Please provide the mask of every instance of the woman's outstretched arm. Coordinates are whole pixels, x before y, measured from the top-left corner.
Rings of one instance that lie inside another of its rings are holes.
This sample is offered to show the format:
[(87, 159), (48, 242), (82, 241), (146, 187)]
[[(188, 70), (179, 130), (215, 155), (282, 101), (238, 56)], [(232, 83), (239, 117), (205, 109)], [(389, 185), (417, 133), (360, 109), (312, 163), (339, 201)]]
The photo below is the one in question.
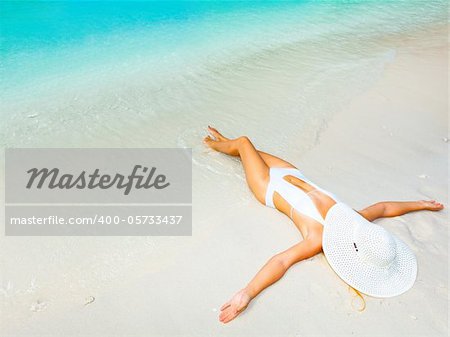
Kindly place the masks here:
[(434, 200), (429, 201), (425, 200), (418, 201), (411, 201), (401, 202), (391, 201), (379, 202), (368, 207), (358, 212), (368, 220), (372, 221), (379, 218), (386, 217), (390, 217), (399, 216), (414, 211), (425, 210), (438, 211), (444, 208), (443, 204), (439, 203)]
[(233, 297), (220, 308), (221, 312), (219, 318), (222, 323), (227, 323), (239, 315), (248, 305), (250, 301), (254, 298), (262, 291), (280, 279), (292, 265), (300, 261), (315, 255), (321, 251), (321, 236), (318, 235), (314, 237), (310, 237), (286, 250), (272, 257), (261, 269), (245, 288), (236, 293)]

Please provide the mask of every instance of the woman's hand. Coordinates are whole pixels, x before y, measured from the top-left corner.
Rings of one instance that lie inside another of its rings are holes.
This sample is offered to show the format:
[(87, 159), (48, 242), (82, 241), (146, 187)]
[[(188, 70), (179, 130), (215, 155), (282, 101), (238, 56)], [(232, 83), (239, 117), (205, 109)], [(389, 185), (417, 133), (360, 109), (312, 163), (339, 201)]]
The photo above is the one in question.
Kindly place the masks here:
[(221, 312), (219, 318), (222, 323), (227, 323), (235, 318), (242, 312), (246, 309), (251, 300), (251, 298), (245, 289), (243, 289), (238, 292), (227, 302), (220, 308)]

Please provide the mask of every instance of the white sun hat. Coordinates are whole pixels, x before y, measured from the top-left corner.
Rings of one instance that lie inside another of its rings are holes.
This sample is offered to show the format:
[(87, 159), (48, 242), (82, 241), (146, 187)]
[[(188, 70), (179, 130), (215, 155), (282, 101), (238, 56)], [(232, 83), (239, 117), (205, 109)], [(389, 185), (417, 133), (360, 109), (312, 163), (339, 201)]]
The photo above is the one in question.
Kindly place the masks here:
[(368, 221), (345, 203), (339, 202), (330, 208), (326, 216), (323, 234), (323, 251), (330, 265), (339, 277), (349, 285), (364, 294), (375, 297), (391, 297), (399, 295), (410, 289), (414, 284), (417, 274), (417, 263), (415, 255), (404, 242), (380, 226)]

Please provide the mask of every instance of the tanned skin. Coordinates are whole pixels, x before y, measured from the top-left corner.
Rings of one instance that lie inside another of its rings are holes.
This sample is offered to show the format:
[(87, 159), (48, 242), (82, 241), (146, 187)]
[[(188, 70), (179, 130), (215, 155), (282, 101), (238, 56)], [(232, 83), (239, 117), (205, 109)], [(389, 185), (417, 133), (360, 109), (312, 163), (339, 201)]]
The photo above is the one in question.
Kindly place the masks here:
[[(303, 235), (303, 240), (288, 249), (273, 256), (266, 263), (247, 285), (233, 296), (220, 308), (221, 312), (219, 318), (221, 322), (228, 323), (245, 310), (250, 302), (262, 291), (280, 279), (292, 265), (322, 252), (322, 237), (323, 225), (307, 216), (294, 212), (291, 219)], [(258, 201), (265, 204), (265, 196), (269, 178), (269, 167), (290, 168), (296, 168), (292, 164), (280, 158), (256, 149), (248, 137), (244, 136), (233, 139), (228, 138), (224, 136), (214, 128), (209, 126), (208, 130), (213, 137), (209, 136), (204, 138), (204, 143), (210, 148), (227, 155), (240, 157), (245, 173), (247, 183)], [(385, 217), (393, 217), (416, 211), (426, 210), (431, 211), (438, 211), (444, 209), (444, 205), (434, 200), (421, 200), (417, 201), (385, 201), (376, 203), (357, 212), (369, 221)], [(286, 176), (289, 182), (302, 189), (309, 192), (308, 196), (312, 199), (324, 219), (329, 209), (337, 202), (326, 194), (313, 188), (305, 182), (293, 176)], [(277, 209), (289, 217), (291, 207), (278, 193), (274, 193), (274, 204)]]

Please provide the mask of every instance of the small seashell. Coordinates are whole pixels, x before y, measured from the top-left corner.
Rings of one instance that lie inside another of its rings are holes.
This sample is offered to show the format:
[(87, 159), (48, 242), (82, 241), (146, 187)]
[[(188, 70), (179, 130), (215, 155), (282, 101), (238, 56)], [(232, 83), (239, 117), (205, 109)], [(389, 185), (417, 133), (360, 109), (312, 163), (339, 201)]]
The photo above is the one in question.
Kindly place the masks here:
[(422, 179), (426, 179), (430, 177), (429, 176), (425, 174), (420, 174), (422, 175), (417, 176)]
[(449, 143), (449, 138), (445, 137), (441, 139), (443, 140), (443, 141), (447, 143), (448, 141)]
[(414, 320), (417, 320), (417, 317), (413, 315), (410, 315), (410, 318)]
[(38, 117), (38, 114), (31, 114), (26, 117), (28, 118), (33, 118)]
[(34, 312), (39, 312), (45, 310), (47, 306), (47, 303), (39, 300), (38, 300), (30, 305), (30, 310)]
[(94, 302), (95, 301), (95, 297), (94, 296), (90, 296), (85, 299), (85, 303), (84, 305), (86, 306)]

